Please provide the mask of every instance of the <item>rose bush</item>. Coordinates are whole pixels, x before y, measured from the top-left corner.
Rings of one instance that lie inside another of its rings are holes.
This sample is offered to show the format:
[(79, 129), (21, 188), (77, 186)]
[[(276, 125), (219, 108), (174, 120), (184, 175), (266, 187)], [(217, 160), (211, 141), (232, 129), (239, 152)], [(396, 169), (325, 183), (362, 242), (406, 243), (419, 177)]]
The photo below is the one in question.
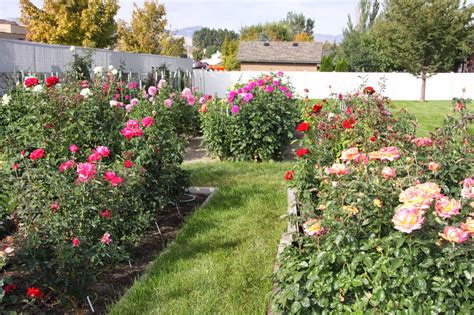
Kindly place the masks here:
[(271, 74), (255, 78), (246, 83), (240, 83), (230, 90), (226, 100), (209, 102), (201, 108), (203, 131), (208, 150), (222, 159), (235, 160), (255, 160), (260, 161), (280, 158), (293, 136), (294, 124), (296, 120), (298, 111), (298, 102), (293, 95), (294, 91), (291, 85), (283, 75)]
[[(275, 277), (279, 288), (273, 299), (276, 311), (287, 313), (319, 313), (323, 312), (388, 313), (406, 312), (417, 313), (472, 313), (474, 259), (473, 234), (474, 185), (472, 165), (474, 150), (468, 128), (473, 118), (467, 107), (468, 100), (455, 100), (456, 108), (463, 108), (446, 120), (445, 125), (428, 138), (417, 138), (411, 134), (405, 134), (403, 129), (412, 127), (400, 125), (401, 119), (391, 123), (391, 128), (379, 129), (378, 125), (366, 125), (365, 133), (353, 133), (354, 137), (337, 135), (335, 139), (349, 139), (345, 146), (332, 160), (314, 156), (316, 148), (312, 146), (314, 140), (325, 146), (319, 138), (305, 137), (304, 143), (310, 148), (288, 180), (291, 186), (308, 189), (311, 200), (300, 204), (300, 222), (303, 234), (295, 238), (293, 243), (285, 249), (280, 259), (281, 265)], [(311, 182), (297, 183), (308, 179), (300, 173), (313, 167)], [(352, 128), (346, 128), (352, 132), (363, 117), (359, 117)], [(376, 142), (366, 136), (377, 135)], [(369, 99), (376, 96), (371, 92)]]
[[(156, 215), (170, 203), (176, 203), (176, 196), (189, 186), (188, 176), (180, 167), (184, 145), (183, 135), (174, 115), (163, 102), (157, 102), (163, 86), (154, 87), (157, 93), (152, 97), (135, 83), (119, 82), (111, 70), (101, 76), (97, 75), (93, 81), (65, 81), (58, 84), (55, 78), (42, 83), (38, 78), (13, 92), (7, 106), (0, 107), (0, 121), (2, 125), (1, 156), (6, 161), (3, 165), (2, 184), (10, 199), (7, 204), (14, 209), (11, 217), (15, 219), (18, 231), (14, 234), (15, 256), (11, 258), (12, 264), (23, 271), (30, 287), (36, 288), (42, 293), (26, 297), (34, 304), (46, 299), (55, 303), (76, 302), (84, 297), (100, 271), (118, 261), (127, 259), (129, 250), (139, 241), (142, 234)], [(161, 97), (173, 92), (167, 91)], [(35, 91), (36, 86), (44, 87)]]

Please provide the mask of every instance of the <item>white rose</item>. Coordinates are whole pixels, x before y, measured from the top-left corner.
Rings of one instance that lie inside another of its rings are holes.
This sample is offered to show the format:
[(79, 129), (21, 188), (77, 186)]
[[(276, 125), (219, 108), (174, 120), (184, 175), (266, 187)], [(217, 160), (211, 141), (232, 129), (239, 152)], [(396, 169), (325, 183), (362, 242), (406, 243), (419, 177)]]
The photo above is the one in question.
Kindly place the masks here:
[(2, 105), (7, 106), (11, 100), (12, 97), (9, 95), (8, 94), (4, 94), (2, 98)]
[(99, 66), (96, 66), (93, 70), (94, 74), (101, 74), (103, 70), (103, 68)]
[(84, 97), (84, 98), (88, 98), (88, 96), (92, 95), (92, 93), (90, 89), (89, 88), (85, 88), (80, 91), (80, 95)]
[(117, 101), (113, 100), (112, 100), (109, 102), (111, 108), (112, 107), (116, 107), (118, 103)]
[(328, 119), (330, 120), (336, 115), (334, 113), (330, 112), (328, 115)]
[(109, 65), (108, 68), (109, 71), (111, 71), (115, 68), (114, 67), (113, 65)]
[(75, 48), (76, 47), (72, 46), (69, 48), (70, 52), (75, 52)]
[(43, 90), (43, 86), (40, 84), (39, 84), (35, 86), (34, 85), (33, 90), (35, 92), (42, 92)]
[(116, 69), (114, 69), (110, 72), (114, 75), (117, 75), (118, 74), (118, 70)]

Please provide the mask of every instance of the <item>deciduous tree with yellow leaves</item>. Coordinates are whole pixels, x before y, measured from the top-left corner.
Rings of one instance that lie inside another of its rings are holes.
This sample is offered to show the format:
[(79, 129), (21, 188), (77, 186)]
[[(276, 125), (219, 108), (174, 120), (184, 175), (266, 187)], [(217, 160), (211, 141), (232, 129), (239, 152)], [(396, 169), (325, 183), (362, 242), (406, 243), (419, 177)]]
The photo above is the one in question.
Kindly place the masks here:
[(168, 55), (173, 56), (179, 56), (185, 53), (184, 46), (184, 38), (174, 38), (166, 28), (167, 25), (166, 10), (163, 4), (160, 4), (158, 0), (146, 0), (142, 8), (136, 5), (132, 14), (131, 24), (129, 25), (123, 20), (119, 21), (118, 30), (118, 43), (117, 48), (124, 51), (144, 53)]
[(25, 25), (27, 29), (27, 39), (33, 41), (54, 44), (73, 45), (78, 46), (102, 48), (112, 46), (115, 42), (115, 37), (117, 26), (114, 18), (119, 8), (118, 0), (44, 0), (43, 4), (43, 8), (38, 8), (29, 0), (20, 0), (21, 14), (21, 20)]

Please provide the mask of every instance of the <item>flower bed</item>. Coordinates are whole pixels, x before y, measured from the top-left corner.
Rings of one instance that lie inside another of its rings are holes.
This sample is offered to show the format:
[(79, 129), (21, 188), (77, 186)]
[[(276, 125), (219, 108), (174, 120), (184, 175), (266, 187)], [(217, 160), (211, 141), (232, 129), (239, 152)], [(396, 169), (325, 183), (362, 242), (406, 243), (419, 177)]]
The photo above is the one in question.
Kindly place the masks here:
[(222, 159), (231, 160), (253, 160), (260, 161), (280, 158), (292, 138), (293, 126), (297, 116), (298, 107), (297, 101), (293, 96), (293, 88), (281, 72), (276, 74), (266, 75), (255, 78), (244, 84), (237, 84), (230, 90), (226, 100), (211, 102), (202, 107), (202, 120), (204, 136), (208, 150)]
[[(112, 68), (103, 76), (98, 73), (93, 81), (71, 81), (59, 82), (59, 78), (51, 77), (42, 82), (33, 77), (26, 78), (23, 86), (4, 99), (0, 111), (0, 124), (7, 127), (1, 130), (0, 156), (5, 160), (2, 181), (8, 200), (3, 215), (13, 218), (16, 230), (10, 248), (15, 250), (7, 262), (21, 269), (28, 278), (30, 287), (22, 304), (29, 307), (40, 307), (45, 300), (50, 303), (73, 304), (82, 301), (101, 270), (127, 258), (130, 251), (140, 239), (142, 234), (156, 215), (170, 203), (175, 203), (177, 197), (189, 184), (186, 173), (180, 169), (185, 137), (190, 130), (181, 128), (182, 119), (190, 118), (190, 113), (181, 114), (178, 106), (168, 105), (166, 101), (185, 104), (198, 118), (198, 107), (192, 100), (197, 94), (187, 90), (179, 97), (167, 87), (165, 81), (141, 91), (135, 82), (125, 83), (118, 80)], [(5, 285), (11, 289), (11, 282)]]
[[(286, 313), (325, 312), (389, 312), (406, 311), (416, 313), (472, 312), (473, 239), (473, 157), (472, 137), (466, 131), (473, 117), (466, 107), (468, 100), (458, 99), (454, 101), (455, 116), (448, 117), (445, 125), (429, 138), (416, 138), (408, 132), (412, 127), (410, 116), (402, 115), (396, 119), (386, 111), (388, 102), (372, 91), (367, 91), (338, 97), (311, 108), (303, 118), (306, 123), (300, 124), (299, 129), (306, 133), (302, 144), (306, 150), (297, 151), (300, 160), (294, 170), (284, 175), (291, 185), (298, 188), (301, 233), (280, 257), (281, 266), (275, 277), (279, 289), (274, 298), (274, 309)], [(327, 107), (333, 115), (327, 114)]]

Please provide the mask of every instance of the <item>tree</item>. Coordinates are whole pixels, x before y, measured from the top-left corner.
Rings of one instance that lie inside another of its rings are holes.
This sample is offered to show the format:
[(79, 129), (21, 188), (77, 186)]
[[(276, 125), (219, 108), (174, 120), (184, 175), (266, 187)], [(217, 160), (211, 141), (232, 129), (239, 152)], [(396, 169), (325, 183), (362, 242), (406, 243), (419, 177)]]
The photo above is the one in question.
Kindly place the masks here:
[(288, 12), (286, 18), (281, 22), (287, 25), (293, 38), (298, 34), (305, 33), (312, 39), (313, 35), (314, 22), (311, 18), (307, 18), (301, 13), (295, 13), (291, 11)]
[(351, 71), (387, 71), (396, 69), (396, 66), (389, 56), (384, 55), (379, 42), (378, 38), (374, 33), (375, 22), (379, 14), (380, 4), (377, 0), (359, 0), (358, 11), (359, 18), (356, 25), (353, 22), (350, 15), (348, 17), (347, 28), (343, 30), (344, 40), (341, 45), (342, 55), (349, 65)]
[(334, 71), (334, 67), (332, 57), (329, 55), (325, 56), (323, 56), (321, 61), (320, 70), (322, 72), (330, 72)]
[(348, 72), (349, 70), (349, 66), (347, 60), (345, 58), (341, 58), (336, 61), (335, 67), (335, 71), (338, 72)]
[(27, 39), (33, 41), (54, 44), (58, 44), (102, 48), (112, 46), (116, 40), (115, 36), (117, 28), (117, 24), (114, 19), (119, 7), (118, 0), (45, 0), (42, 9), (37, 8), (30, 0), (20, 0), (21, 16), (21, 21), (25, 26), (27, 30)]
[(237, 40), (231, 40), (226, 38), (222, 46), (222, 59), (224, 68), (228, 71), (235, 70), (239, 70), (240, 68), (240, 64), (237, 59), (237, 57), (239, 46), (239, 41)]
[(136, 4), (132, 14), (131, 24), (129, 25), (123, 20), (119, 21), (118, 26), (118, 42), (117, 49), (125, 51), (141, 53), (160, 54), (178, 56), (185, 53), (184, 46), (184, 39), (175, 39), (166, 28), (167, 25), (166, 10), (163, 4), (160, 4), (158, 0), (145, 0), (143, 7), (139, 8)]
[(235, 40), (239, 38), (239, 35), (235, 32), (231, 30), (225, 29), (212, 29), (205, 27), (198, 31), (193, 34), (193, 46), (203, 51), (206, 50), (205, 57), (210, 57), (214, 53), (221, 49), (221, 48), (226, 37), (230, 40)]
[(195, 49), (194, 51), (193, 49), (192, 55), (194, 60), (199, 61), (203, 59), (204, 58), (204, 54), (202, 50), (200, 49)]
[(470, 51), (470, 38), (474, 29), (473, 20), (474, 4), (466, 5), (466, 1), (452, 0), (413, 0), (409, 1), (401, 0), (386, 0), (383, 18), (377, 28), (382, 45), (386, 53), (391, 55), (401, 66), (406, 71), (422, 79), (421, 94), (421, 101), (425, 100), (426, 79), (434, 73), (442, 71), (451, 71), (456, 60), (465, 57)]
[(241, 27), (240, 36), (241, 40), (248, 41), (255, 41), (261, 39), (272, 41), (292, 41), (293, 37), (289, 29), (288, 25), (281, 22), (271, 22), (273, 23), (260, 24)]
[(308, 35), (308, 33), (304, 32), (296, 34), (294, 38), (293, 37), (293, 41), (298, 42), (312, 42), (313, 40), (312, 36)]

